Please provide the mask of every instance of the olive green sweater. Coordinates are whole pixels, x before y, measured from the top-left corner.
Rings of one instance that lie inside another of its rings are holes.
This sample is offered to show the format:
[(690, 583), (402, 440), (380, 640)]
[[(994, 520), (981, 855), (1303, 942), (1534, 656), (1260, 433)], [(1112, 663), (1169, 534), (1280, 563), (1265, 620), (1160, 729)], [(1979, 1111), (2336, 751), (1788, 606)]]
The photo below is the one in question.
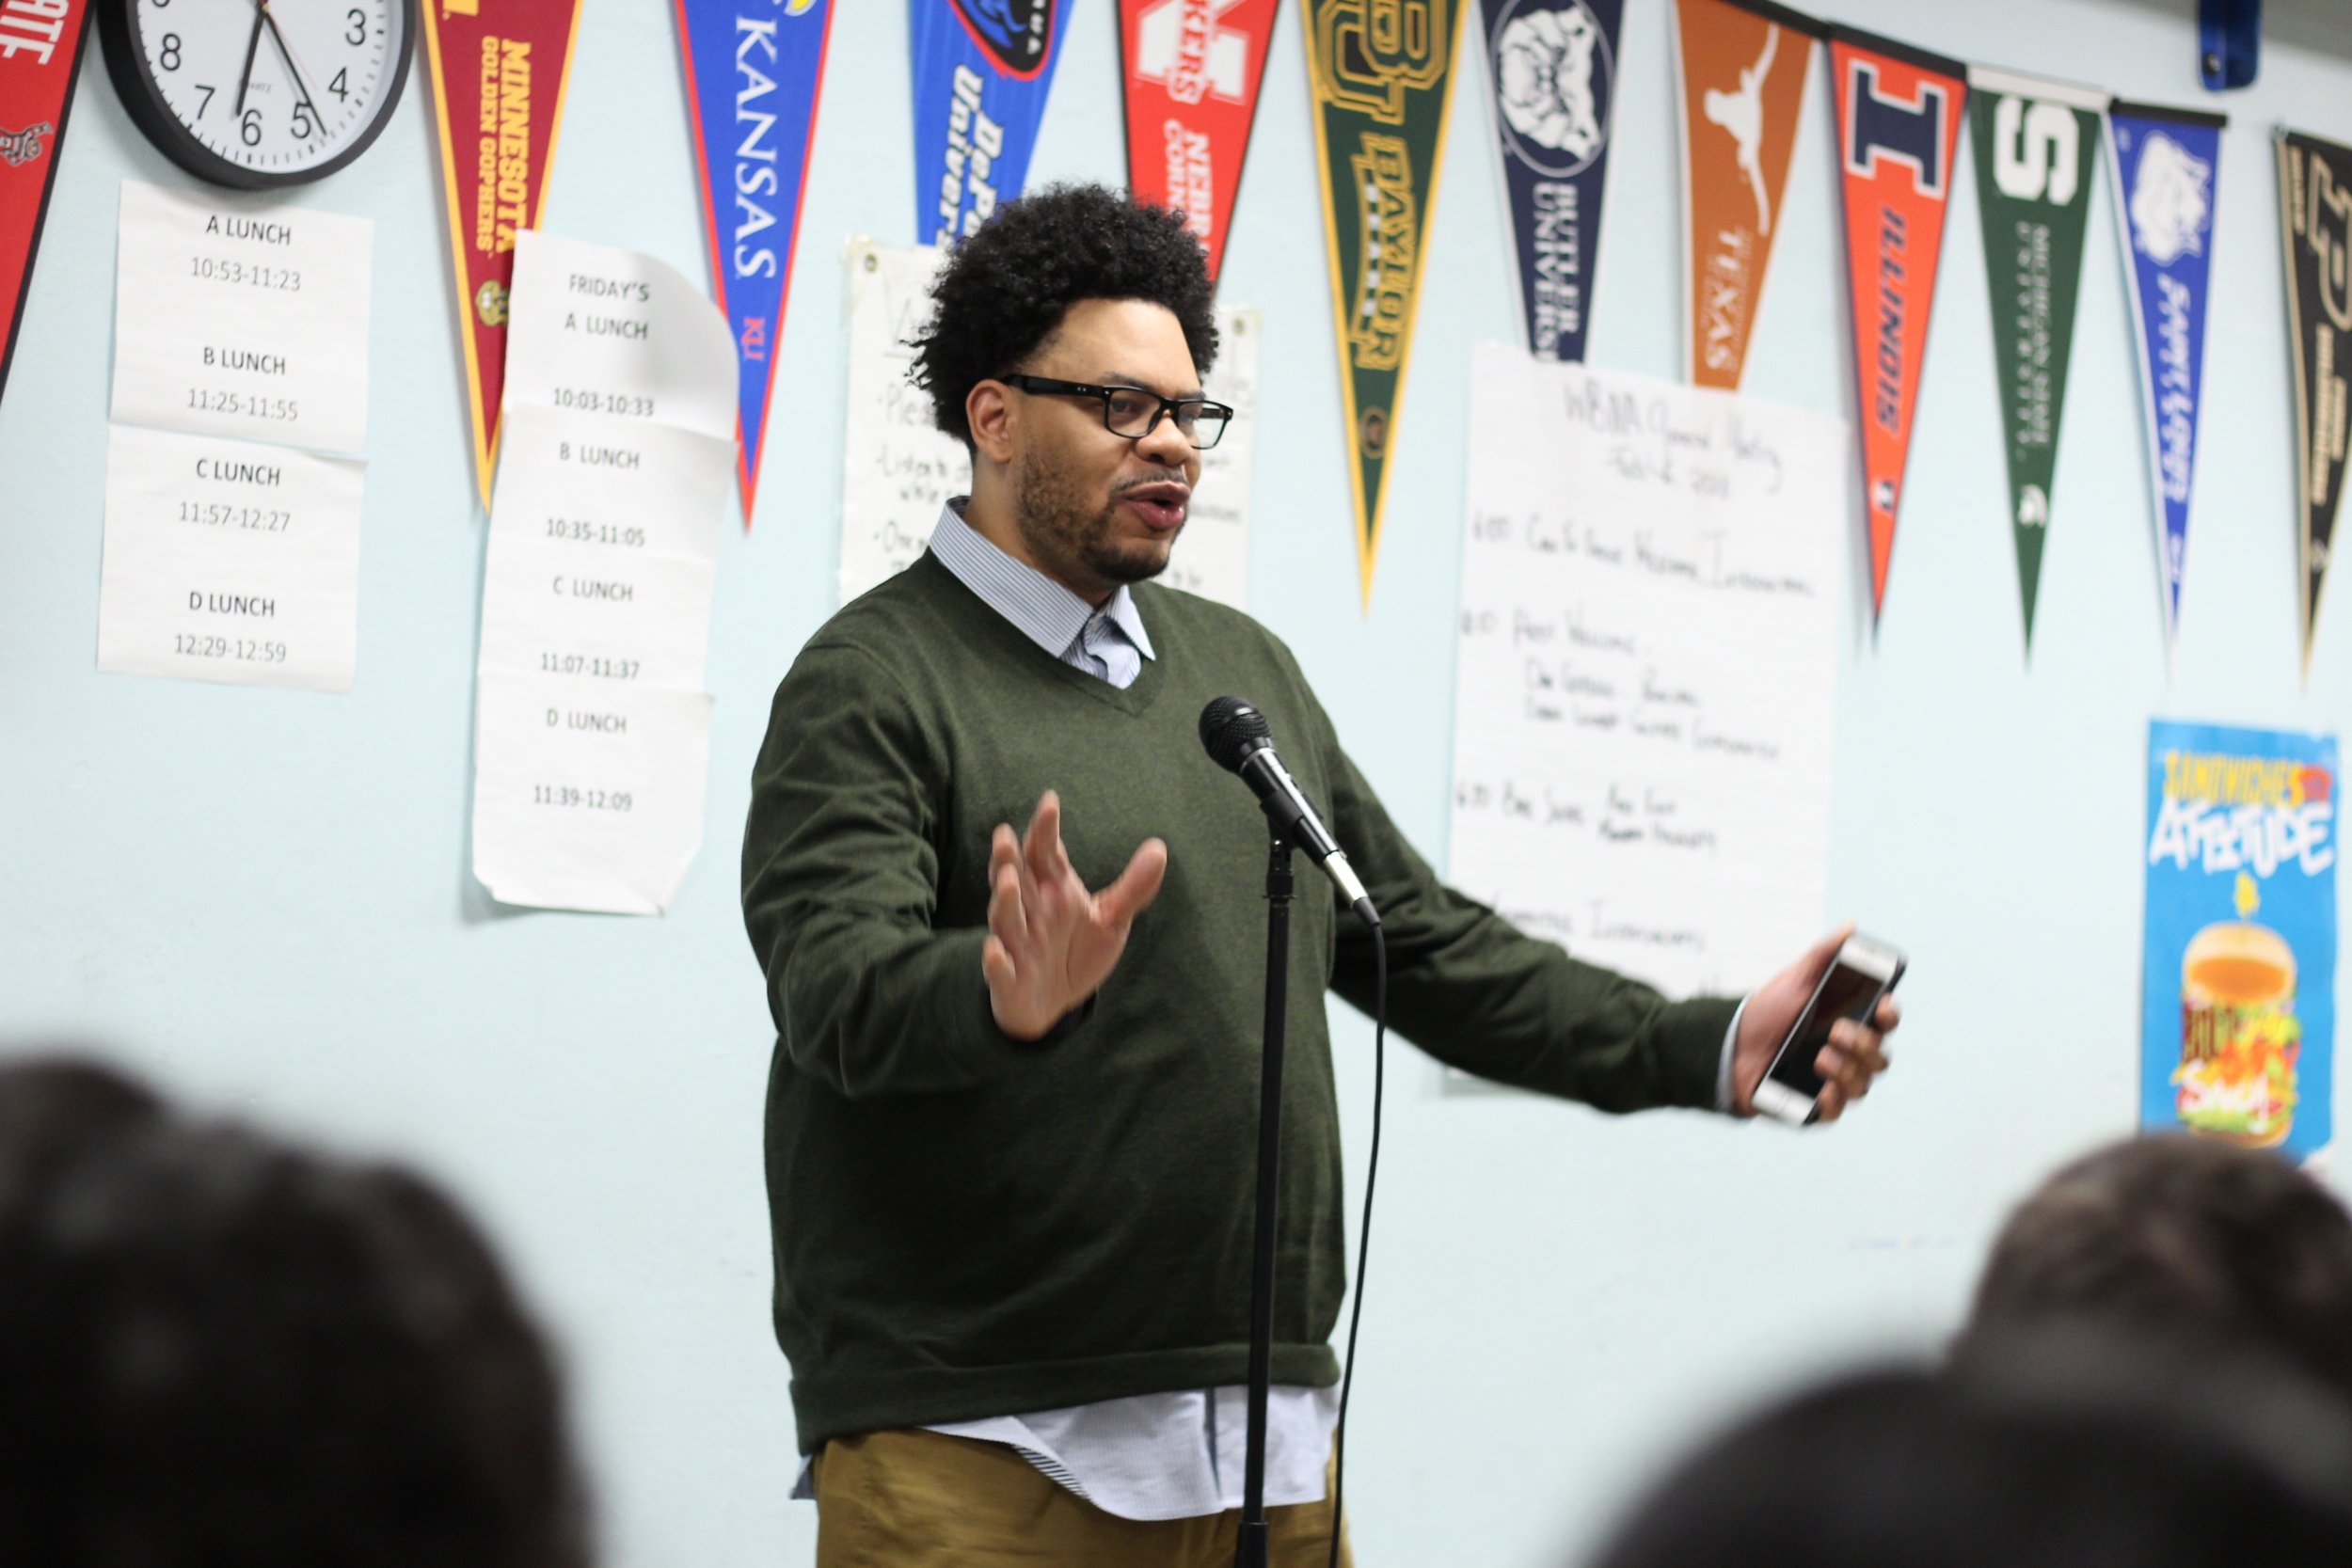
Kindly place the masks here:
[[(1350, 762), (1287, 647), (1244, 614), (1148, 583), (1133, 593), (1157, 654), (1124, 690), (1056, 660), (927, 556), (823, 626), (782, 681), (756, 770), (743, 860), (745, 911), (779, 1034), (770, 1081), (765, 1143), (776, 1272), (774, 1308), (804, 1452), (834, 1434), (995, 1416), (1245, 1379), (1263, 999), (1266, 826), (1248, 787), (1205, 756), (1196, 724), (1209, 700), (1237, 694), (1265, 713), (1283, 762), (1324, 812), (1387, 922), (1391, 1024), (1436, 1057), (1483, 1076), (1615, 1110), (1709, 1105), (1733, 1002), (1666, 1003), (1652, 990), (1578, 961), (1440, 885)], [(1328, 1339), (1343, 1292), (1343, 1181), (1323, 992), (1373, 1007), (1371, 941), (1311, 866), (1300, 864), (1292, 935), (1273, 1380), (1323, 1386), (1337, 1377)], [(1042, 1043), (1019, 1043), (993, 1027), (981, 972), (991, 830), (1023, 826), (1044, 788), (1060, 791), (1069, 856), (1090, 888), (1112, 880), (1146, 836), (1168, 843), (1168, 879), (1091, 1007)]]

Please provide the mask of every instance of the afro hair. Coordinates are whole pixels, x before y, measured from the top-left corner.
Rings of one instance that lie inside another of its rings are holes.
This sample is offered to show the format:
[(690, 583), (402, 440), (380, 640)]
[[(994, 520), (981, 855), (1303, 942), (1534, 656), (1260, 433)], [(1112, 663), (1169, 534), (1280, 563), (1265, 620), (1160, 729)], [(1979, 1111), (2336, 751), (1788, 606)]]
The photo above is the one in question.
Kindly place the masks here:
[(1164, 307), (1177, 317), (1198, 372), (1206, 374), (1219, 349), (1205, 251), (1179, 211), (1136, 202), (1125, 193), (1097, 184), (1057, 184), (1010, 202), (948, 257), (936, 277), (929, 333), (918, 341), (912, 380), (931, 397), (937, 428), (972, 446), (965, 399), (979, 381), (1013, 372), (1056, 332), (1070, 306), (1089, 299), (1137, 300)]

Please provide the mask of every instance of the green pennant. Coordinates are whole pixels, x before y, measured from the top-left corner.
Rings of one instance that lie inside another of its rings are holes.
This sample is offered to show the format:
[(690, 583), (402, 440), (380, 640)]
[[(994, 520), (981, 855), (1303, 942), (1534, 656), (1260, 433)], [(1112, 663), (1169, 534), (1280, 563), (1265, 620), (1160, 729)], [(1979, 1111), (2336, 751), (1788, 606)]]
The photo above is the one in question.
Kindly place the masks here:
[(2095, 182), (2106, 95), (2092, 89), (1978, 68), (1971, 71), (1972, 106), (1969, 118), (1982, 220), (2026, 646), (2030, 649), (2042, 561), (2051, 516), (2051, 496), (2089, 212)]
[(1391, 0), (1302, 0), (1345, 415), (1361, 594), (1368, 609), (1391, 449), (1422, 279), (1446, 121), (1447, 92), (1461, 7), (1457, 0), (1426, 0), (1401, 8)]

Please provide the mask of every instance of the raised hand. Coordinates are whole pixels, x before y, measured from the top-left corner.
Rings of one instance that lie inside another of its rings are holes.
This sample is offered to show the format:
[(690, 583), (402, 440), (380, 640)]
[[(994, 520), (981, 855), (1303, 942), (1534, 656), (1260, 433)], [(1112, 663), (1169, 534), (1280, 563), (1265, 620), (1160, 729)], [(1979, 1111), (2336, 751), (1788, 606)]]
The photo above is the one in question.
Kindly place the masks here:
[(996, 1023), (1006, 1034), (1019, 1039), (1037, 1039), (1095, 992), (1122, 954), (1134, 918), (1158, 893), (1168, 863), (1167, 846), (1158, 837), (1145, 840), (1118, 879), (1099, 893), (1089, 893), (1072, 866), (1059, 833), (1061, 809), (1057, 795), (1049, 789), (1041, 799), (1025, 833), (1017, 841), (1009, 825), (998, 825), (991, 840), (991, 895), (981, 965)]

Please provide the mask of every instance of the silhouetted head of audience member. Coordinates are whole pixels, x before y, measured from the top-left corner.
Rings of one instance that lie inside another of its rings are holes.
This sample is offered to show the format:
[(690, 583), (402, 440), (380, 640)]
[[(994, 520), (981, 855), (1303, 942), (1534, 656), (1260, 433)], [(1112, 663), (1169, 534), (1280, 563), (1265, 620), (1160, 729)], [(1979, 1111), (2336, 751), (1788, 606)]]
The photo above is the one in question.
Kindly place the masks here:
[(0, 1562), (81, 1568), (572, 1568), (587, 1561), (584, 1517), (551, 1356), (476, 1228), (431, 1185), (397, 1168), (329, 1159), (235, 1127), (154, 1117), (54, 1162), (33, 1192), (0, 1211)]
[(1842, 1378), (1752, 1418), (1674, 1471), (1633, 1513), (1591, 1568), (2340, 1568), (2352, 1551), (2352, 1416), (2307, 1378), (2266, 1360), (2226, 1353), (2201, 1359), (2125, 1338), (2062, 1332), (1981, 1339), (1947, 1370), (1882, 1370)]
[(2123, 1142), (2099, 1150), (2061, 1169), (2019, 1206), (1995, 1241), (1963, 1338), (2074, 1317), (2172, 1338), (2192, 1349), (2221, 1343), (2256, 1348), (2292, 1362), (2352, 1400), (2352, 1218), (2324, 1187), (2274, 1154), (2185, 1134)]
[(36, 1185), (48, 1169), (102, 1138), (157, 1120), (165, 1114), (164, 1101), (150, 1089), (116, 1070), (77, 1055), (42, 1053), (0, 1063), (0, 1212)]

